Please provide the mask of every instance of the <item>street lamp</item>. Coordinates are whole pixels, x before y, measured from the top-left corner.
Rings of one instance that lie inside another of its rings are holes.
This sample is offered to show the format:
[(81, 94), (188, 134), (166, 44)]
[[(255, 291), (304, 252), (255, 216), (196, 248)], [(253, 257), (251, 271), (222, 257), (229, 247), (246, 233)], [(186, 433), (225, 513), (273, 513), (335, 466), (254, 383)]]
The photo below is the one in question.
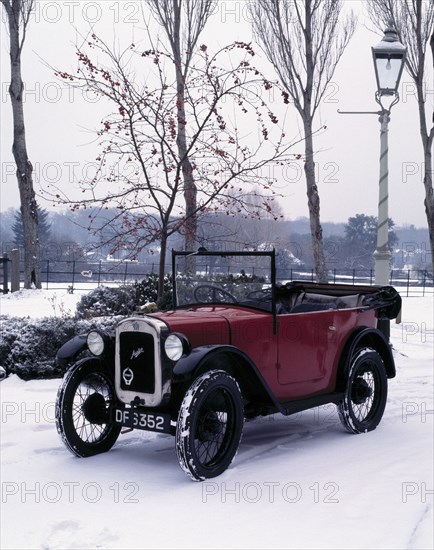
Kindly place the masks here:
[(385, 33), (383, 38), (376, 46), (372, 47), (372, 51), (376, 78), (377, 82), (378, 93), (380, 96), (385, 95), (398, 95), (398, 89), (401, 76), (403, 71), (406, 55), (406, 48), (403, 44), (399, 42), (398, 36), (391, 23), (384, 31)]
[[(406, 58), (406, 47), (399, 41), (397, 33), (390, 22), (380, 43), (372, 48), (377, 87), (375, 98), (381, 109), (378, 113), (381, 126), (380, 137), (380, 166), (377, 232), (377, 246), (374, 253), (375, 265), (375, 284), (382, 285), (388, 285), (389, 279), (391, 254), (389, 250), (388, 233), (388, 124), (390, 120), (390, 110), (399, 100), (398, 89)], [(393, 98), (388, 108), (383, 105), (382, 100), (383, 96)]]

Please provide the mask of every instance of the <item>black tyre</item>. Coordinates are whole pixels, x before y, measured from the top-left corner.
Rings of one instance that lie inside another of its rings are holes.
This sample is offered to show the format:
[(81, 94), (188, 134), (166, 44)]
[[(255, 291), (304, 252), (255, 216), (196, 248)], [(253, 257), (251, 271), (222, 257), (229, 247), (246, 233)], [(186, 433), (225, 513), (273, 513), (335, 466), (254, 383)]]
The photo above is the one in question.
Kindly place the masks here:
[(218, 476), (228, 468), (237, 452), (242, 433), (244, 417), (242, 396), (236, 380), (223, 370), (214, 370), (206, 373), (197, 378), (187, 392), (185, 396), (179, 412), (176, 434), (176, 447), (178, 459), (181, 467), (193, 480), (198, 481)]
[(371, 348), (366, 347), (356, 351), (351, 361), (344, 398), (338, 405), (339, 416), (342, 423), (347, 430), (352, 433), (362, 433), (374, 430), (380, 422), (383, 415), (387, 399), (387, 378), (383, 361), (378, 352)]
[(93, 361), (86, 361), (73, 366), (66, 374), (63, 382), (58, 392), (56, 406), (56, 421), (57, 429), (68, 449), (74, 454), (81, 457), (86, 457), (108, 451), (115, 443), (122, 427), (109, 423), (109, 407), (116, 402), (116, 398), (113, 384), (107, 373), (101, 370), (100, 366)]

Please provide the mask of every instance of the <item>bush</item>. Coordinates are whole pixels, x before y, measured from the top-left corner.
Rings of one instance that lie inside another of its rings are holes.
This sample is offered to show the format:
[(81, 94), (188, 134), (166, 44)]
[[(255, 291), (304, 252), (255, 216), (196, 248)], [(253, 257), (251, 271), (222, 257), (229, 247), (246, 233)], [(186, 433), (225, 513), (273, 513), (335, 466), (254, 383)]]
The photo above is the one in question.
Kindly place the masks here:
[(166, 276), (164, 289), (165, 293), (161, 300), (157, 301), (158, 277), (154, 274), (132, 285), (114, 288), (108, 287), (100, 287), (82, 296), (77, 305), (76, 318), (65, 316), (33, 319), (0, 315), (1, 336), (0, 341), (0, 366), (4, 368), (7, 374), (16, 374), (24, 380), (62, 377), (69, 365), (60, 367), (56, 364), (55, 357), (58, 350), (65, 342), (77, 335), (85, 333), (97, 327), (108, 332), (113, 330), (120, 317), (130, 315), (139, 307), (149, 303), (157, 303), (157, 308), (166, 309), (171, 306), (172, 288), (171, 278)]
[(1, 336), (0, 341), (0, 365), (7, 369), (7, 365), (10, 364), (11, 356), (11, 349), (24, 330), (29, 321), (28, 319), (17, 318), (4, 315), (0, 315)]
[(136, 300), (134, 287), (130, 286), (123, 286), (115, 288), (101, 286), (81, 297), (76, 307), (77, 317), (83, 319), (87, 319), (97, 317), (115, 315), (129, 315), (136, 309)]
[(164, 276), (163, 293), (162, 297), (158, 299), (158, 274), (150, 274), (140, 282), (134, 283), (135, 300), (137, 305), (141, 306), (151, 302), (157, 303), (158, 308), (164, 310), (169, 309), (172, 304), (172, 299), (173, 285), (172, 276), (168, 275)]
[(140, 307), (150, 303), (157, 303), (157, 309), (170, 309), (172, 302), (172, 280), (171, 276), (166, 276), (164, 282), (163, 294), (162, 298), (158, 299), (158, 274), (151, 274), (141, 281), (128, 286), (123, 286), (115, 288), (102, 286), (81, 297), (76, 309), (78, 318), (83, 319), (88, 319), (101, 316), (120, 315), (126, 316), (131, 314)]
[(62, 376), (68, 366), (59, 367), (54, 360), (58, 350), (66, 341), (79, 334), (85, 333), (92, 329), (97, 327), (109, 332), (113, 329), (119, 319), (114, 318), (95, 320), (84, 320), (78, 321), (72, 318), (62, 318), (50, 317), (37, 320), (22, 318), (4, 316), (0, 317), (2, 329), (2, 337), (0, 341), (0, 365), (6, 370), (7, 374), (16, 374), (24, 380), (53, 378)]

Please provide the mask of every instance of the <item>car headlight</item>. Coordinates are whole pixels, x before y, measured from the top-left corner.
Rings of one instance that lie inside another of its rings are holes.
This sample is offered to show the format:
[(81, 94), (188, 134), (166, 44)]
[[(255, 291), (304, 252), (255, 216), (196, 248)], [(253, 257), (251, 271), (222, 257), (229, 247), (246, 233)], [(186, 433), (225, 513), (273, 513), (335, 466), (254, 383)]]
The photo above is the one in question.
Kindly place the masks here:
[(170, 360), (175, 361), (179, 360), (182, 356), (189, 351), (190, 347), (188, 340), (182, 335), (174, 333), (171, 333), (167, 338), (164, 345), (166, 355)]
[(87, 341), (87, 345), (89, 350), (92, 354), (96, 356), (100, 356), (104, 352), (105, 344), (103, 336), (99, 332), (95, 331), (88, 332)]

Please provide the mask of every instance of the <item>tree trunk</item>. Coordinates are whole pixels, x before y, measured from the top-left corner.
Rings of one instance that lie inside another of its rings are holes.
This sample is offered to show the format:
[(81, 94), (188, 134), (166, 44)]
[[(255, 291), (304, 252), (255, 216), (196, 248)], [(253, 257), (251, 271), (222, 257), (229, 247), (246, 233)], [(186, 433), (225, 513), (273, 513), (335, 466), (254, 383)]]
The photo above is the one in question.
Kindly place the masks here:
[(185, 79), (188, 69), (187, 64), (184, 68), (182, 57), (181, 46), (182, 39), (181, 30), (182, 6), (174, 1), (174, 33), (172, 45), (175, 64), (177, 92), (177, 144), (184, 187), (185, 211), (185, 251), (194, 251), (196, 247), (197, 217), (197, 189), (194, 180), (192, 165), (188, 156), (187, 138), (186, 131), (185, 94)]
[[(426, 133), (425, 139), (422, 135), (424, 150), (425, 171), (424, 174), (425, 200), (424, 201), (428, 227), (430, 243), (431, 256), (432, 272), (434, 277), (434, 201), (433, 178), (433, 163), (432, 152), (434, 137), (434, 125), (429, 134)], [(431, 36), (430, 43), (433, 61), (433, 69), (434, 67), (434, 31)], [(420, 120), (426, 120), (425, 115), (425, 111), (420, 110)], [(419, 99), (419, 106), (421, 106), (421, 102)], [(434, 113), (433, 115), (433, 126), (434, 124)]]
[[(432, 273), (434, 274), (434, 204), (433, 181), (432, 172), (433, 174), (433, 166), (432, 151), (434, 136), (434, 125), (429, 132), (425, 108), (424, 84), (423, 80), (424, 68), (423, 64), (424, 58), (422, 54), (422, 44), (418, 42), (419, 56), (418, 78), (416, 82), (417, 97), (419, 110), (420, 130), (424, 154), (424, 167), (423, 182), (425, 190), (425, 197), (424, 202), (428, 228), (430, 244)], [(434, 65), (434, 32), (430, 41), (433, 58), (433, 67)]]
[(177, 143), (178, 151), (181, 163), (181, 168), (184, 186), (185, 212), (185, 251), (192, 251), (196, 250), (197, 217), (197, 189), (194, 180), (192, 165), (188, 156), (187, 147), (186, 126), (184, 100), (185, 86), (182, 75), (177, 75), (178, 125)]
[(312, 124), (313, 120), (312, 109), (312, 98), (314, 87), (314, 77), (315, 63), (312, 44), (312, 15), (313, 9), (311, 4), (311, 0), (306, 0), (305, 11), (305, 37), (306, 59), (306, 87), (303, 94), (303, 108), (301, 114), (304, 126), (305, 142), (305, 168), (310, 225), (311, 231), (314, 262), (317, 282), (322, 283), (328, 282), (328, 277), (324, 255), (322, 227), (320, 221), (320, 202), (318, 190), (315, 179), (315, 169)]
[(159, 266), (158, 290), (157, 295), (157, 299), (161, 299), (164, 293), (165, 264), (166, 260), (167, 250), (167, 243), (168, 237), (166, 231), (164, 231), (161, 237), (161, 246)]
[[(431, 260), (432, 272), (434, 275), (434, 201), (433, 184), (432, 173), (433, 167), (432, 150), (433, 140), (429, 139), (424, 141), (424, 156), (425, 168), (423, 181), (425, 189), (425, 198), (424, 202), (427, 219), (428, 229), (430, 242)], [(432, 132), (431, 139), (433, 134)]]
[(41, 288), (40, 265), (40, 245), (38, 233), (38, 217), (32, 176), (33, 168), (27, 153), (23, 105), (23, 83), (21, 73), (20, 17), (20, 2), (14, 2), (8, 17), (10, 37), (11, 83), (9, 89), (12, 104), (13, 116), (13, 127), (14, 137), (12, 150), (17, 169), (17, 177), (20, 195), (24, 240), (24, 288), (28, 289), (33, 287)]
[(315, 168), (312, 133), (312, 124), (311, 120), (304, 121), (305, 143), (305, 163), (304, 167), (306, 179), (309, 215), (315, 271), (317, 282), (324, 283), (328, 282), (328, 274), (325, 260), (323, 244), (323, 236), (322, 227), (320, 221), (320, 200), (318, 190), (315, 179)]

